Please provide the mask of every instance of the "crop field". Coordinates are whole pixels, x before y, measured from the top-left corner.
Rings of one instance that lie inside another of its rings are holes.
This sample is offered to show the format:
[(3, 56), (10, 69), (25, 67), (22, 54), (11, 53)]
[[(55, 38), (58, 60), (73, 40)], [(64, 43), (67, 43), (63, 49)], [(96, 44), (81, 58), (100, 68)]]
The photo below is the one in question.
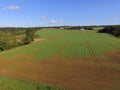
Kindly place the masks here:
[[(108, 34), (97, 33), (97, 31), (90, 31), (92, 30), (87, 31), (73, 30), (74, 31), (66, 30), (42, 30), (35, 33), (39, 35), (40, 35), (40, 39), (37, 40), (29, 45), (19, 47), (9, 50), (0, 53), (0, 74), (1, 76), (0, 81), (3, 80), (4, 84), (0, 83), (0, 90), (6, 90), (6, 87), (8, 87), (7, 90), (63, 90), (56, 87), (65, 88), (72, 90), (120, 90), (120, 39)], [(25, 89), (14, 89), (10, 88), (10, 86), (14, 87), (13, 83), (17, 83), (15, 84), (19, 87), (18, 88), (22, 85), (21, 84), (25, 85)], [(17, 78), (17, 81), (16, 79), (12, 79), (4, 78), (6, 77)], [(42, 85), (45, 88), (46, 89), (41, 89)], [(41, 85), (37, 83), (39, 83), (44, 83)], [(27, 89), (27, 88), (31, 87), (31, 89)], [(19, 79), (23, 81), (19, 81), (19, 80)], [(8, 82), (12, 82), (12, 84), (10, 83)], [(32, 82), (36, 82), (36, 83), (32, 83)], [(43, 85), (44, 84), (48, 84), (47, 85)], [(55, 87), (51, 87), (53, 86), (57, 86)], [(23, 80), (28, 80), (26, 81)], [(38, 87), (37, 89), (35, 88)]]
[(55, 87), (47, 85), (36, 83), (22, 80), (14, 79), (10, 78), (6, 77), (8, 78), (2, 76), (1, 78), (0, 76), (0, 89), (3, 90), (64, 90), (56, 87)]

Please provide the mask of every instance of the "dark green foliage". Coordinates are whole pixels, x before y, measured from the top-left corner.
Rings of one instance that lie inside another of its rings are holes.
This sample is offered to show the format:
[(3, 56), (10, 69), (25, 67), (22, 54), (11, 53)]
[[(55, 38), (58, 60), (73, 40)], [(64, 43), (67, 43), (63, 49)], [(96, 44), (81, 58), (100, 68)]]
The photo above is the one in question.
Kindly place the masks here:
[(63, 29), (72, 30), (78, 30), (83, 29), (79, 26), (72, 26), (70, 27), (66, 27)]
[(83, 30), (81, 29), (90, 30), (94, 30), (93, 26), (68, 26), (70, 27), (66, 27), (63, 29), (72, 30)]
[(82, 28), (86, 29), (84, 30), (94, 30), (92, 26), (86, 26)]
[(25, 33), (26, 33), (26, 35), (23, 41), (24, 44), (30, 44), (34, 39), (35, 34), (37, 30), (31, 29), (27, 29)]
[[(33, 28), (35, 29), (29, 28), (24, 29), (26, 28), (23, 29), (19, 28), (15, 29), (17, 28), (3, 28), (1, 29), (0, 30), (0, 51), (2, 51), (13, 48), (19, 46), (27, 44), (29, 44), (34, 40), (35, 34), (38, 28)], [(24, 38), (23, 40), (18, 39), (18, 38), (16, 37), (20, 35), (23, 35), (22, 38)], [(23, 34), (26, 34), (25, 37), (24, 36)], [(38, 37), (37, 35), (36, 37)]]
[(112, 34), (118, 37), (120, 37), (120, 26), (118, 25), (114, 26), (107, 26), (103, 29), (98, 31), (100, 32), (98, 33), (107, 33)]
[(82, 28), (79, 26), (75, 26), (77, 27), (71, 27), (71, 30), (80, 30)]
[(27, 29), (31, 30), (35, 29), (33, 30), (41, 30), (41, 27), (37, 27), (25, 28), (17, 27), (19, 28), (10, 27), (6, 27), (4, 28), (0, 28), (0, 31), (7, 32), (17, 35), (25, 33)]
[(4, 50), (12, 48), (17, 46), (18, 45), (15, 35), (14, 35), (10, 33), (6, 33), (2, 31), (0, 31), (0, 51), (4, 51)]

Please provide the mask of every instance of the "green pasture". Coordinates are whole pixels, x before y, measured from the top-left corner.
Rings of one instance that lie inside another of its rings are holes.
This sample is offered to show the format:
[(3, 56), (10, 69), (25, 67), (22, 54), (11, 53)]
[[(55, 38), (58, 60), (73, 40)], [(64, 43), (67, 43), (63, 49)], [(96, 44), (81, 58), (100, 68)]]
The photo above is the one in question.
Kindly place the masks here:
[(14, 79), (6, 77), (1, 76), (0, 79), (0, 90), (65, 90), (63, 89), (52, 86), (38, 83), (31, 82), (22, 80)]
[[(38, 42), (34, 42), (29, 45), (19, 47), (9, 50), (2, 52), (0, 52), (0, 58), (5, 58), (9, 59), (15, 56), (15, 55), (19, 55), (23, 54), (28, 56), (26, 57), (31, 57), (35, 58), (34, 61), (39, 60), (49, 60), (56, 56), (57, 54), (57, 59), (59, 60), (68, 59), (66, 60), (73, 59), (79, 59), (79, 60), (83, 57), (89, 57), (91, 56), (89, 51), (88, 48), (97, 56), (104, 56), (105, 54), (106, 53), (113, 50), (117, 50), (120, 49), (120, 39), (110, 35), (106, 34), (98, 33), (95, 31), (83, 31), (77, 30), (73, 31), (65, 30), (40, 30), (42, 31), (38, 31), (36, 34), (40, 35), (40, 38), (42, 38), (46, 39)], [(63, 90), (52, 86), (45, 85), (37, 83), (30, 82), (16, 79), (8, 78), (0, 76), (0, 90)], [(16, 60), (26, 60), (26, 58), (24, 57), (20, 57)], [(12, 58), (11, 60), (13, 60)]]
[(17, 54), (23, 54), (31, 56), (37, 59), (38, 60), (48, 60), (55, 56), (57, 52), (58, 56), (58, 59), (71, 59), (75, 58), (79, 59), (83, 57), (89, 57), (90, 55), (89, 51), (88, 50), (88, 45), (92, 51), (93, 51), (96, 56), (104, 55), (105, 53), (113, 50), (117, 50), (120, 49), (120, 39), (110, 35), (106, 34), (98, 33), (95, 31), (83, 31), (77, 30), (73, 31), (65, 30), (42, 30), (37, 32), (40, 36), (40, 38), (44, 38), (45, 40), (39, 42), (33, 43), (29, 45), (24, 46), (12, 49), (7, 51), (1, 52), (0, 57), (5, 58), (11, 57)]

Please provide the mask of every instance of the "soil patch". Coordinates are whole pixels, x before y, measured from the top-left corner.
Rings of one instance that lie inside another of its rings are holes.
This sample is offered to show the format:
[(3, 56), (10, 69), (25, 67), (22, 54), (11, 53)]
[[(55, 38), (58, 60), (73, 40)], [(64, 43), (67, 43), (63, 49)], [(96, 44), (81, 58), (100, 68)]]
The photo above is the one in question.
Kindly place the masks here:
[(107, 53), (107, 57), (109, 57), (109, 60), (114, 63), (119, 63), (120, 65), (120, 50), (116, 51), (109, 52)]
[[(0, 59), (0, 74), (3, 75), (15, 78), (18, 78), (26, 80), (48, 84), (54, 85), (60, 87), (67, 88), (73, 90), (108, 90), (106, 89), (112, 90), (114, 81), (115, 81), (117, 77), (118, 79), (120, 74), (114, 74), (109, 72), (108, 73), (106, 68), (104, 71), (104, 72), (98, 69), (97, 69), (95, 64), (89, 63), (92, 61), (88, 58), (75, 59), (69, 60), (54, 60), (40, 61), (34, 59), (36, 58), (25, 55), (17, 55), (13, 57), (8, 59)], [(27, 60), (19, 60), (23, 57), (29, 59)], [(36, 60), (33, 62), (31, 61)], [(54, 57), (53, 59), (55, 59)], [(113, 70), (114, 72), (114, 69)]]
[(42, 41), (47, 40), (46, 38), (34, 38), (34, 43)]

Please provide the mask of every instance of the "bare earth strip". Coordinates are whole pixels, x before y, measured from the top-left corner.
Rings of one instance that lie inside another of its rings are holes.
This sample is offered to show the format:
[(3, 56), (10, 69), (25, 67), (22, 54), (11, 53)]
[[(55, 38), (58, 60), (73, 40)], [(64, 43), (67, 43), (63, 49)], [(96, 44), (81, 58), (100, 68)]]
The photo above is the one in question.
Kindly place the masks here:
[(47, 40), (47, 38), (35, 38), (34, 41), (34, 43), (42, 41)]
[[(68, 88), (72, 90), (113, 90), (112, 87), (114, 87), (113, 84), (117, 78), (119, 78), (118, 73), (114, 74), (106, 72), (102, 72), (96, 68), (96, 66), (89, 63), (90, 59), (86, 58), (82, 58), (81, 60), (72, 59), (74, 60), (58, 60), (56, 56), (55, 57), (56, 60), (40, 61), (32, 62), (31, 60), (35, 60), (35, 58), (28, 55), (17, 55), (17, 56), (7, 59), (0, 59), (0, 74), (3, 75), (12, 77), (16, 78), (20, 78), (26, 80), (27, 80), (44, 83), (53, 85), (61, 87)], [(27, 61), (20, 61), (21, 57), (28, 59)], [(100, 67), (98, 63), (98, 61), (94, 61), (96, 64), (96, 65)], [(63, 49), (64, 49), (66, 45), (63, 45)], [(94, 60), (96, 59), (94, 56), (94, 59)], [(59, 54), (56, 55), (59, 56)], [(93, 58), (94, 55), (92, 55)]]
[[(107, 67), (102, 65), (101, 60), (100, 58), (96, 56), (94, 52), (88, 42), (86, 40), (85, 44), (86, 42), (86, 47), (87, 47), (89, 52), (91, 56), (91, 60), (95, 65), (97, 69), (102, 71), (102, 73), (108, 73), (118, 75), (120, 75), (120, 72), (119, 71), (115, 71), (115, 72), (107, 69)], [(111, 59), (114, 60), (116, 56), (113, 58)], [(114, 54), (110, 55), (113, 56), (114, 56)], [(120, 61), (120, 58), (116, 57), (119, 59)], [(116, 55), (116, 54), (115, 53), (115, 55)], [(111, 64), (112, 64), (112, 63), (111, 62)]]

